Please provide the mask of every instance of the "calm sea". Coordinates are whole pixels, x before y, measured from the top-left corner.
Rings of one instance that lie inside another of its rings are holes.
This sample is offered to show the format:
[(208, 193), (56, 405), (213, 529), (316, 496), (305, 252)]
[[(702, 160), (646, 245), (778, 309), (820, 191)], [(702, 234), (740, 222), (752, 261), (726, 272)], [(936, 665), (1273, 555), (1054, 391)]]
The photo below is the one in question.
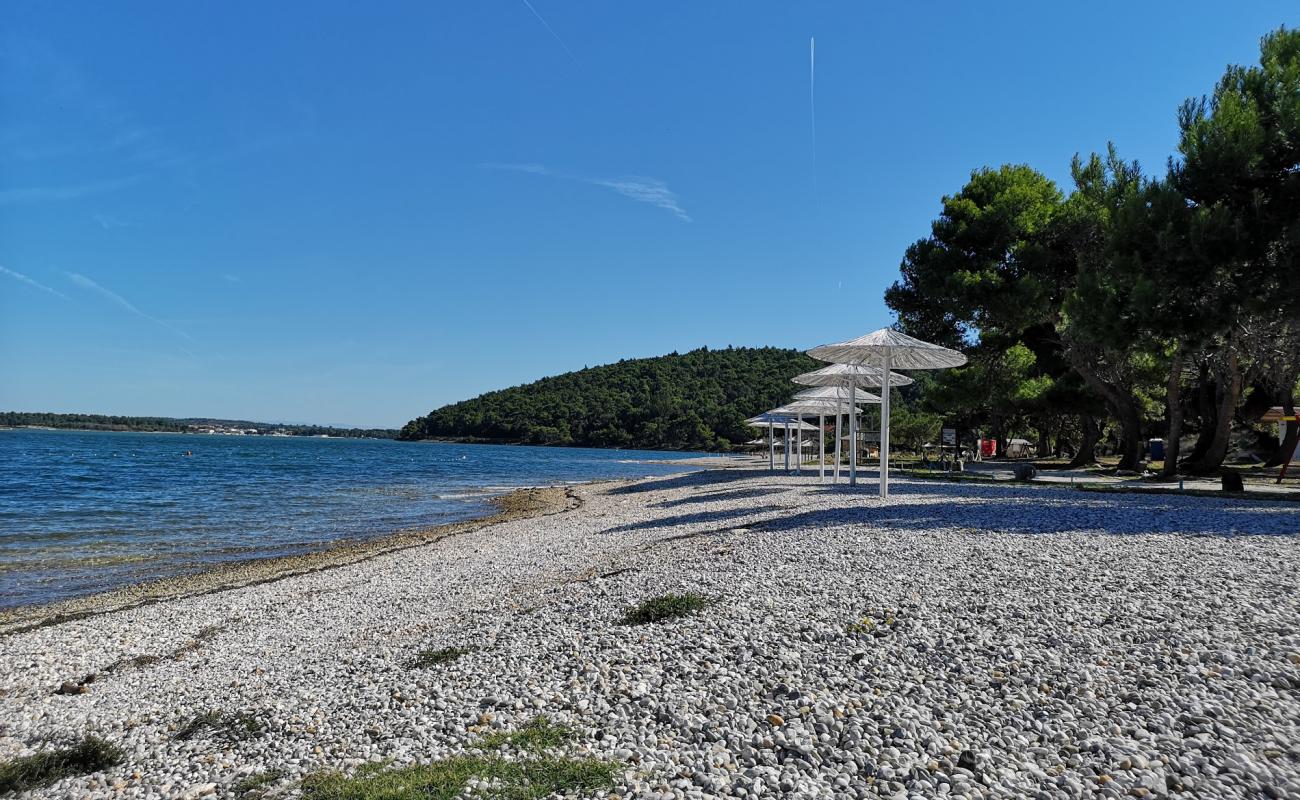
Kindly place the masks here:
[(680, 472), (688, 466), (647, 463), (656, 459), (680, 459), (702, 454), (398, 442), (382, 440), (21, 430), (0, 430), (0, 608), (59, 600), (145, 580), (193, 571), (217, 563), (321, 549), (337, 539), (373, 537), (401, 529), (466, 519), (490, 512), (488, 499), (512, 488)]

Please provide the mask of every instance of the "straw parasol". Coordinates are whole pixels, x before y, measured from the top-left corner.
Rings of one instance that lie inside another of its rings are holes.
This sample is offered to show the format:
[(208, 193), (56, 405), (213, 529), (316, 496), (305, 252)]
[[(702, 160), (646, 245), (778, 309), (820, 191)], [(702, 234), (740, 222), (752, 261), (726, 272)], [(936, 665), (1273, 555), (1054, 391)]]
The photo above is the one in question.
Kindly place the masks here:
[[(817, 413), (818, 417), (818, 423), (817, 430), (824, 432), (824, 416), (829, 413), (835, 413), (837, 417), (842, 413), (843, 401), (835, 397), (797, 397), (794, 402), (780, 407), (777, 411), (795, 413), (801, 418), (803, 414)], [(825, 462), (824, 434), (819, 439), (819, 480), (825, 480)], [(849, 406), (855, 415), (860, 409), (857, 405)], [(801, 462), (796, 462), (796, 472), (801, 473)]]
[[(843, 363), (834, 363), (820, 369), (798, 375), (792, 379), (794, 383), (809, 386), (847, 386), (853, 381), (858, 387), (869, 388), (880, 387), (883, 382), (883, 371), (877, 367)], [(890, 386), (909, 385), (915, 381), (905, 375), (895, 372), (890, 374)]]
[[(823, 368), (796, 376), (793, 380), (797, 384), (820, 387), (839, 387), (845, 390), (847, 397), (855, 399), (857, 387), (873, 388), (881, 386), (884, 380), (884, 373), (880, 368), (867, 365), (847, 364), (832, 364)], [(850, 450), (854, 455), (850, 468), (850, 482), (856, 484), (856, 448), (858, 425), (856, 415), (849, 420), (851, 435)], [(841, 432), (841, 414), (836, 414), (836, 425), (834, 481), (838, 483), (840, 473), (842, 437)], [(911, 384), (913, 379), (897, 373), (890, 373), (890, 384), (899, 386)], [(872, 395), (874, 402), (879, 402), (879, 398)]]
[[(885, 328), (848, 341), (816, 347), (808, 351), (809, 355), (820, 360), (838, 364), (878, 368), (882, 374), (881, 389), (880, 494), (883, 500), (888, 498), (889, 398), (892, 369), (939, 369), (957, 367), (966, 363), (966, 357), (959, 352), (914, 338), (893, 329)], [(851, 445), (850, 483), (856, 484), (856, 427)], [(850, 384), (850, 395), (856, 388), (856, 381)]]
[[(747, 425), (758, 428), (767, 428), (768, 434), (769, 456), (769, 470), (775, 470), (774, 461), (775, 450), (773, 429), (777, 427), (784, 427), (785, 435), (788, 440), (790, 429), (790, 425), (793, 420), (797, 426), (806, 424), (798, 420), (788, 413), (778, 413), (773, 410), (761, 414), (746, 420)], [(785, 457), (786, 467), (788, 470), (788, 448), (785, 448)]]

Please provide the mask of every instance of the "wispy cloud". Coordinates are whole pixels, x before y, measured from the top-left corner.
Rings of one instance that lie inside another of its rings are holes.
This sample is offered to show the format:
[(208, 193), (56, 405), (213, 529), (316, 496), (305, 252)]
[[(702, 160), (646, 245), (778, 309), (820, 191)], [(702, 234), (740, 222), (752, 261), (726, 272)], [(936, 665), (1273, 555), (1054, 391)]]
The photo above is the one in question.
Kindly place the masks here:
[(70, 298), (56, 290), (33, 279), (22, 273), (0, 266), (0, 274), (5, 274), (23, 283), (66, 300)]
[(535, 163), (494, 163), (480, 164), (482, 168), (520, 172), (578, 182), (610, 189), (627, 198), (669, 211), (684, 222), (694, 221), (681, 206), (677, 194), (671, 190), (664, 181), (652, 177), (632, 176), (613, 179), (584, 177), (557, 171)]
[(488, 162), (478, 165), (484, 168), (489, 169), (524, 172), (526, 173), (540, 175), (547, 175), (559, 177), (570, 177), (551, 170), (541, 164), (527, 163), (508, 163)]
[(242, 278), (236, 275), (229, 273), (222, 274), (222, 278), (228, 282), (233, 283), (243, 283)]
[(130, 313), (152, 322), (192, 342), (192, 337), (168, 323), (142, 311), (127, 299), (82, 274), (74, 272), (64, 272), (69, 280), (80, 287), (99, 294)]
[[(0, 70), (13, 77), (14, 84), (25, 87), (24, 100), (57, 111), (57, 124), (7, 126), (2, 145), (7, 156), (24, 161), (96, 159), (96, 163), (116, 159), (124, 170), (150, 172), (175, 169), (190, 164), (192, 156), (171, 146), (156, 128), (141, 121), (127, 107), (103, 90), (82, 65), (41, 39), (15, 33), (0, 36)], [(8, 202), (67, 199), (81, 195), (67, 195), (55, 190), (10, 190)], [(105, 182), (106, 189), (119, 188), (119, 182)]]
[(68, 200), (113, 191), (137, 182), (142, 176), (137, 175), (117, 179), (79, 184), (58, 186), (44, 186), (0, 189), (0, 205), (5, 205), (46, 201)]
[(534, 7), (529, 0), (522, 0), (523, 3), (559, 44), (570, 58), (576, 61), (576, 57), (564, 41)]
[(126, 227), (134, 227), (134, 223), (118, 219), (109, 215), (101, 213), (96, 213), (91, 216), (103, 229), (108, 230)]
[(683, 221), (690, 222), (691, 218), (679, 205), (677, 195), (668, 188), (667, 184), (658, 179), (634, 176), (615, 180), (591, 180), (590, 183), (612, 189), (622, 195), (636, 201), (648, 203), (662, 209), (670, 211)]

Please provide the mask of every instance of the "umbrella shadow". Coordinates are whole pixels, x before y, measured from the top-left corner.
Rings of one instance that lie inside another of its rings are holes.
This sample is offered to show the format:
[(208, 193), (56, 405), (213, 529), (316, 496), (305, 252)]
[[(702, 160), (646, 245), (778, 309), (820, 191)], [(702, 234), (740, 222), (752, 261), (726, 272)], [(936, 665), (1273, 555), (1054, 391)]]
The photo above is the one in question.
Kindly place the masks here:
[(771, 511), (787, 510), (785, 506), (773, 505), (743, 508), (707, 511), (655, 518), (616, 526), (600, 532), (604, 534), (609, 534), (683, 526), (716, 523)]
[(788, 488), (773, 488), (755, 487), (747, 488), (731, 489), (701, 494), (697, 494), (674, 500), (669, 500), (654, 504), (654, 507), (663, 508), (670, 508), (693, 504), (757, 498), (787, 492)]
[[(1224, 498), (1174, 497), (1167, 495), (1094, 495), (1053, 487), (1023, 485), (979, 487), (964, 486), (960, 497), (953, 497), (950, 484), (891, 483), (891, 502), (805, 512), (756, 523), (753, 527), (769, 533), (811, 526), (861, 524), (900, 530), (947, 528), (1028, 535), (1079, 532), (1121, 535), (1164, 534), (1231, 537), (1245, 535), (1300, 536), (1300, 508), (1279, 508), (1277, 502), (1258, 504)], [(874, 493), (875, 485), (852, 488), (842, 486), (817, 489), (813, 493), (862, 493), (863, 488)]]
[(760, 474), (752, 470), (739, 470), (722, 468), (698, 471), (616, 487), (609, 490), (609, 494), (634, 494), (732, 482), (748, 479)]

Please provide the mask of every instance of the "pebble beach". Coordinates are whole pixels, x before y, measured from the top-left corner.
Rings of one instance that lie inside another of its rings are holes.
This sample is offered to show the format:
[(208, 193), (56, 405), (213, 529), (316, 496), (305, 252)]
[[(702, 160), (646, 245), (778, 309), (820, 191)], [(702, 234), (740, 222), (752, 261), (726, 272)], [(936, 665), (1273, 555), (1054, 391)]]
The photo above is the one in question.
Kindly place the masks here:
[[(733, 468), (568, 488), (554, 514), (521, 515), (323, 569), (78, 617), (0, 636), (0, 762), (93, 734), (122, 748), (121, 764), (23, 793), (28, 798), (301, 797), (308, 776), (438, 761), (494, 748), (505, 758), (523, 758), (501, 739), (543, 718), (571, 733), (554, 754), (611, 764), (608, 785), (572, 796), (605, 798), (1300, 797), (1300, 503), (1181, 496), (1103, 495), (1056, 486), (998, 485), (895, 479), (887, 506), (868, 479), (856, 488), (754, 469)], [(688, 616), (649, 624), (625, 624), (629, 609), (664, 594), (695, 594), (708, 601)], [(455, 654), (443, 663), (420, 665), (418, 655), (435, 650)], [(492, 786), (468, 785), (465, 796), (492, 797)], [(216, 721), (245, 720), (241, 736)]]

